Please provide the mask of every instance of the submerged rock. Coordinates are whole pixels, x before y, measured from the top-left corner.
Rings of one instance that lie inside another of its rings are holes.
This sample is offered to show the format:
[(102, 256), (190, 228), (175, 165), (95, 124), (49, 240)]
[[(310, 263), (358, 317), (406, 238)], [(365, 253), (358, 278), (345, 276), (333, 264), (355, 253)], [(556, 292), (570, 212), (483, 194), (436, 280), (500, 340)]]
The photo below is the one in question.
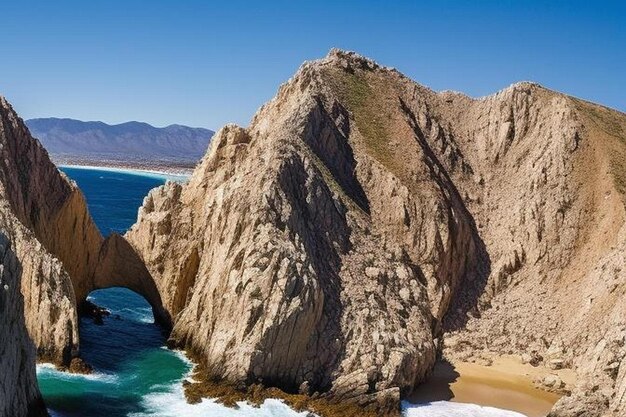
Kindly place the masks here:
[(92, 318), (96, 325), (100, 325), (104, 324), (104, 317), (107, 317), (111, 315), (110, 311), (105, 308), (100, 307), (88, 300), (85, 300), (80, 307), (80, 312), (81, 316), (86, 316)]

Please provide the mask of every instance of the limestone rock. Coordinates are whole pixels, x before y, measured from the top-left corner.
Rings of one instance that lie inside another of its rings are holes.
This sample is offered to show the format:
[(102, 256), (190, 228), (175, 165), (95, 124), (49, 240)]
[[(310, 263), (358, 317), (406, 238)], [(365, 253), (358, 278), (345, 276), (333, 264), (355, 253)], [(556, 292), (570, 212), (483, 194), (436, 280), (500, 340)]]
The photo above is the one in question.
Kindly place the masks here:
[[(116, 286), (128, 287), (143, 295), (154, 307), (155, 317), (168, 327), (171, 323), (169, 315), (161, 306), (160, 296), (152, 279), (141, 260), (121, 237), (113, 235), (104, 241), (89, 213), (83, 196), (78, 187), (56, 168), (39, 142), (32, 137), (24, 124), (4, 98), (0, 98), (0, 202), (2, 202), (0, 224), (7, 234), (13, 235), (17, 227), (30, 232), (32, 237), (24, 243), (18, 234), (13, 244), (18, 257), (22, 261), (24, 272), (21, 282), (24, 297), (26, 326), (37, 350), (39, 360), (50, 362), (68, 368), (72, 359), (79, 355), (78, 319), (77, 306), (84, 302), (89, 292), (95, 289)], [(54, 263), (32, 254), (45, 253), (56, 258)]]
[(294, 78), (280, 89), (278, 96), (259, 111), (249, 128), (227, 125), (215, 135), (211, 148), (186, 185), (168, 184), (149, 193), (139, 214), (139, 221), (125, 236), (145, 262), (174, 320), (172, 343), (198, 353), (215, 376), (237, 383), (266, 382), (293, 393), (305, 384), (309, 392), (319, 392), (333, 401), (373, 402), (383, 409), (392, 403), (397, 410), (401, 393), (406, 394), (426, 376), (436, 357), (433, 335), (468, 264), (476, 263), (479, 243), (468, 211), (417, 127), (413, 114), (396, 100), (392, 106), (402, 117), (395, 118), (393, 128), (402, 133), (396, 152), (403, 159), (377, 154), (378, 133), (365, 120), (373, 102), (351, 104), (350, 92), (337, 87), (350, 82), (352, 75), (341, 66), (371, 68), (373, 77), (388, 74), (370, 61), (337, 53), (320, 62), (305, 64)]
[(559, 376), (554, 374), (550, 374), (550, 375), (545, 376), (542, 381), (542, 383), (546, 388), (557, 390), (563, 387), (564, 385), (563, 381), (561, 380)]
[[(23, 271), (21, 282), (26, 323), (30, 336), (36, 347), (40, 360), (68, 365), (71, 358), (78, 354), (78, 322), (75, 301), (84, 299), (92, 286), (90, 281), (95, 269), (102, 238), (88, 213), (84, 199), (77, 186), (58, 171), (39, 142), (32, 138), (23, 122), (15, 113), (5, 99), (0, 97), (0, 200), (2, 204), (2, 228), (5, 234), (11, 235), (16, 254), (22, 263)], [(54, 262), (42, 258), (40, 254), (55, 257)], [(26, 229), (29, 233), (29, 239), (21, 239)]]

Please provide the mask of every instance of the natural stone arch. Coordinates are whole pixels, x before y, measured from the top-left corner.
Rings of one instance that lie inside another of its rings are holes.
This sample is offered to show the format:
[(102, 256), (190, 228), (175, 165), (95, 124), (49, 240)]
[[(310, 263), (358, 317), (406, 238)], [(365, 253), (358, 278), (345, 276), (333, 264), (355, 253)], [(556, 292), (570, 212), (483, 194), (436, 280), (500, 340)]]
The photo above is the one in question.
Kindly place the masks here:
[(168, 311), (164, 308), (161, 297), (155, 282), (142, 260), (131, 245), (119, 234), (114, 233), (105, 239), (100, 249), (98, 263), (93, 280), (93, 287), (91, 291), (115, 287), (127, 288), (144, 297), (152, 307), (155, 321), (170, 330), (172, 324), (171, 317)]

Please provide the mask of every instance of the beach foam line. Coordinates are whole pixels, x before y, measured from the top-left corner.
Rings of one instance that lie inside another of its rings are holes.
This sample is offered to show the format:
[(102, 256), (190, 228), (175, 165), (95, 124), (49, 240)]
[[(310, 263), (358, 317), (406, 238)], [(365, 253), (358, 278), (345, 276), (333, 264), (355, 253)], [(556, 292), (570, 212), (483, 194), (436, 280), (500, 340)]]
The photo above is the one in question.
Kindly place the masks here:
[(165, 389), (165, 391), (151, 393), (142, 397), (142, 406), (145, 411), (129, 414), (129, 417), (178, 417), (182, 416), (189, 417), (308, 417), (313, 414), (306, 412), (297, 412), (278, 399), (268, 399), (258, 407), (253, 406), (245, 402), (237, 402), (238, 408), (230, 408), (218, 403), (213, 399), (203, 399), (200, 403), (192, 404), (188, 403), (184, 395), (182, 381), (178, 381), (168, 386), (157, 385), (152, 389)]
[(204, 399), (198, 404), (189, 404), (184, 396), (183, 379), (191, 380), (194, 364), (182, 350), (170, 350), (179, 358), (189, 365), (189, 370), (184, 377), (169, 385), (160, 385), (151, 387), (157, 391), (144, 396), (141, 403), (144, 411), (129, 414), (129, 417), (178, 417), (182, 416), (189, 417), (308, 417), (314, 415), (309, 412), (297, 412), (278, 399), (268, 399), (258, 407), (253, 406), (245, 402), (237, 402), (238, 408), (229, 408), (218, 403), (213, 399)]
[(129, 417), (178, 417), (182, 416), (189, 417), (307, 417), (312, 415), (308, 412), (296, 412), (290, 408), (280, 400), (272, 399), (268, 399), (257, 408), (244, 402), (237, 403), (238, 408), (229, 408), (217, 403), (213, 400), (206, 399), (199, 403), (195, 404), (189, 404), (182, 393), (174, 392), (166, 393), (154, 393), (144, 396), (142, 404), (146, 411), (129, 414)]
[(465, 403), (460, 403), (445, 401), (436, 401), (434, 402), (419, 404), (414, 404), (406, 402), (402, 402), (402, 409), (404, 417), (497, 417), (526, 417), (525, 415), (517, 412), (473, 404)]
[(135, 175), (164, 180), (168, 180), (176, 182), (184, 182), (188, 180), (190, 176), (189, 174), (174, 174), (163, 171), (128, 168), (124, 168), (104, 166), (78, 165), (62, 164), (57, 166), (60, 168), (66, 168), (99, 171), (112, 172)]

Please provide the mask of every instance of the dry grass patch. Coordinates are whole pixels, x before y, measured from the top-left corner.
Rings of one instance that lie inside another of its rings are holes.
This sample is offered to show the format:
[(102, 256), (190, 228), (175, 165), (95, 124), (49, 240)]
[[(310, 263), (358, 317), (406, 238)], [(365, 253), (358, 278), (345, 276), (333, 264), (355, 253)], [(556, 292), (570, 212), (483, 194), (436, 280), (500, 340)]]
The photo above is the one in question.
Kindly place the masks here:
[(347, 106), (353, 117), (368, 154), (378, 161), (397, 176), (402, 177), (402, 168), (399, 164), (397, 156), (389, 145), (392, 129), (390, 125), (390, 115), (387, 107), (388, 101), (389, 85), (379, 85), (377, 75), (358, 71), (353, 73), (334, 69), (328, 72), (329, 78), (333, 86), (333, 90), (339, 93), (340, 98)]
[(601, 146), (604, 146), (609, 157), (611, 174), (616, 188), (626, 201), (626, 114), (595, 104), (578, 99), (574, 99), (575, 103), (578, 110), (584, 119), (583, 121), (591, 137), (595, 138)]

